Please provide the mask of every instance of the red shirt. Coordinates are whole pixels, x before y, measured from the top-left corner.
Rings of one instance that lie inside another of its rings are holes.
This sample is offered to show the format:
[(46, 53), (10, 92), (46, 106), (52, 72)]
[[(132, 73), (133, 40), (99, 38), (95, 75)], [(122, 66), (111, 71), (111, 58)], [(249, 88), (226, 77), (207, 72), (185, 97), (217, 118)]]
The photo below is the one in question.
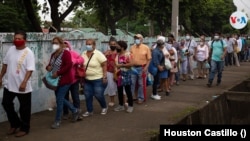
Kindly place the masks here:
[(107, 71), (109, 72), (114, 73), (115, 67), (115, 60), (117, 53), (108, 53), (107, 55), (106, 53), (107, 63)]

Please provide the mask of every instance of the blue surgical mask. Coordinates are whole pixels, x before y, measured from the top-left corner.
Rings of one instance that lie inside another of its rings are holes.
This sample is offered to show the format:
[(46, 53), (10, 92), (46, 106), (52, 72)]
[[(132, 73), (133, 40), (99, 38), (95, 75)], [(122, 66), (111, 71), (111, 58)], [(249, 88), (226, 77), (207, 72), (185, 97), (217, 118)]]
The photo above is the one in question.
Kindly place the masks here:
[(140, 39), (136, 39), (135, 42), (136, 45), (139, 45), (140, 43)]
[(89, 51), (93, 50), (92, 46), (90, 45), (86, 45), (86, 50)]

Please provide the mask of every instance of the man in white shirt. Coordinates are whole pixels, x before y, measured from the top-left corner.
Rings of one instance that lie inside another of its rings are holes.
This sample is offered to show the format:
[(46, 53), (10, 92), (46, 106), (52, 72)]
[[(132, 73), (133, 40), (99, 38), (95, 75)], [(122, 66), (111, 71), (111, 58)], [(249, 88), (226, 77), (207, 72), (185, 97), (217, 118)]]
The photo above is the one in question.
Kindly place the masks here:
[[(33, 52), (25, 45), (26, 41), (26, 33), (22, 31), (17, 31), (14, 35), (14, 40), (13, 42), (15, 46), (11, 46), (7, 52), (3, 60), (3, 64), (0, 76), (0, 85), (2, 88), (2, 81), (4, 76), (5, 76), (4, 80), (6, 81), (4, 85), (3, 97), (2, 104), (7, 114), (8, 120), (10, 123), (10, 128), (7, 134), (10, 135), (16, 133), (15, 137), (20, 137), (24, 136), (29, 133), (30, 128), (31, 108), (31, 96), (32, 88), (30, 78), (32, 73), (35, 69), (35, 60)], [(16, 113), (13, 101), (16, 96), (19, 101), (20, 105), (19, 113)], [(19, 115), (20, 115), (20, 119), (18, 115)]]
[(193, 68), (195, 61), (195, 59), (194, 61), (193, 56), (197, 47), (197, 43), (196, 41), (192, 39), (190, 34), (186, 34), (186, 38), (185, 45), (188, 49), (188, 69), (189, 75), (192, 80), (194, 79), (194, 66)]

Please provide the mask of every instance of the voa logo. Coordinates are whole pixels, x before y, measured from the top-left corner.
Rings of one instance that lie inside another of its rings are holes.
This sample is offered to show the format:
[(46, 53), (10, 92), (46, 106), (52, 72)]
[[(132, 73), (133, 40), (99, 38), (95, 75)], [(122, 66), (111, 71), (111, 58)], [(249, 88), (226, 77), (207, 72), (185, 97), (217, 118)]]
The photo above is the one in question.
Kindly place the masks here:
[(248, 19), (245, 13), (239, 11), (235, 11), (237, 12), (232, 13), (229, 20), (232, 27), (236, 29), (241, 29), (245, 27), (247, 25)]

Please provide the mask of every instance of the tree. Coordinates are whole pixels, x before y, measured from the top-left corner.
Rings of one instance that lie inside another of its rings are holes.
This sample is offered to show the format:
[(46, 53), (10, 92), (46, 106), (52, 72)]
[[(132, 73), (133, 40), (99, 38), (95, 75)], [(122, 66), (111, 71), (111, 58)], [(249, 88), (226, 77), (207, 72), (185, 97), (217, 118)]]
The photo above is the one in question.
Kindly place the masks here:
[[(1, 23), (0, 31), (3, 32), (13, 32), (16, 30), (23, 30), (31, 32), (36, 31), (41, 31), (41, 28), (39, 27), (39, 20), (37, 12), (38, 11), (38, 7), (36, 3), (36, 0), (19, 1), (13, 0), (9, 0), (0, 3), (0, 19), (1, 17), (0, 25)], [(38, 28), (36, 28), (32, 25), (34, 25), (30, 20), (28, 17), (30, 17), (25, 10), (26, 9), (24, 3), (24, 2), (28, 4), (32, 5), (32, 11), (28, 11), (35, 17), (34, 19), (38, 21), (38, 23), (36, 24)]]
[(136, 1), (132, 0), (119, 0), (121, 1), (113, 0), (89, 0), (85, 1), (85, 6), (88, 8), (94, 8), (97, 15), (96, 19), (97, 18), (102, 23), (105, 28), (105, 34), (108, 34), (108, 29), (110, 29), (112, 35), (116, 35), (116, 22), (127, 16), (130, 20), (131, 19), (136, 15), (136, 11), (140, 11), (139, 10), (138, 4), (139, 6), (143, 6), (143, 1), (141, 0)]
[(34, 5), (37, 5), (37, 1), (33, 0), (23, 0), (24, 5), (27, 13), (27, 15), (33, 27), (36, 32), (42, 32), (42, 30), (40, 24), (40, 23), (33, 7), (32, 1), (33, 3), (34, 1)]
[[(54, 28), (50, 28), (50, 31), (55, 31), (56, 28), (57, 31), (61, 31), (61, 25), (63, 21), (69, 14), (70, 13), (76, 8), (82, 4), (82, 0), (70, 0), (66, 1), (60, 0), (47, 0), (49, 1), (45, 0), (43, 6), (43, 8), (42, 13), (47, 14), (48, 14), (50, 10), (50, 14), (52, 21), (52, 25)], [(65, 9), (64, 13), (58, 10), (61, 9), (63, 11)], [(49, 3), (50, 8), (49, 10), (48, 5)], [(63, 7), (63, 6), (67, 8), (61, 8)]]

